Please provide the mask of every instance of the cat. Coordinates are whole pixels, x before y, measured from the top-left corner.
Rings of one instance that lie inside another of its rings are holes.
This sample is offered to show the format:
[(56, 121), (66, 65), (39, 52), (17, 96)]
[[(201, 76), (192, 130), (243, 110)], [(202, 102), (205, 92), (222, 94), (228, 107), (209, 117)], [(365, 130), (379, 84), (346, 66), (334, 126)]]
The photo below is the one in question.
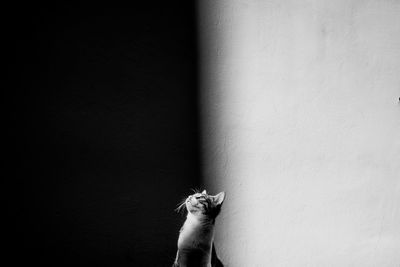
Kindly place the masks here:
[(225, 192), (221, 192), (214, 196), (207, 194), (205, 189), (202, 193), (196, 192), (192, 195), (188, 196), (182, 204), (176, 209), (180, 210), (186, 207), (187, 213), (186, 219), (180, 231), (178, 242), (178, 249), (175, 261), (172, 267), (223, 267), (222, 263), (217, 257), (213, 241), (214, 239), (214, 232), (215, 220), (221, 210), (221, 208), (225, 198)]

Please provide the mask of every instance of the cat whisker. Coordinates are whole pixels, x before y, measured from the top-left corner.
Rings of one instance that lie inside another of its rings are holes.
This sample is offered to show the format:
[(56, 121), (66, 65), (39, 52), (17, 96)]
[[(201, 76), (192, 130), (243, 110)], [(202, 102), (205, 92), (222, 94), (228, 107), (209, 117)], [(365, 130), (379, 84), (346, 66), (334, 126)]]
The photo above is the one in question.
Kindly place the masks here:
[(196, 188), (191, 188), (191, 191), (195, 194), (200, 193), (200, 189)]
[(178, 213), (179, 213), (183, 210), (184, 210), (185, 205), (186, 201), (186, 198), (183, 198), (182, 201), (181, 201), (177, 204), (177, 208), (174, 210)]
[(182, 212), (183, 209), (184, 211), (185, 203), (185, 202), (181, 204), (174, 210), (178, 213)]

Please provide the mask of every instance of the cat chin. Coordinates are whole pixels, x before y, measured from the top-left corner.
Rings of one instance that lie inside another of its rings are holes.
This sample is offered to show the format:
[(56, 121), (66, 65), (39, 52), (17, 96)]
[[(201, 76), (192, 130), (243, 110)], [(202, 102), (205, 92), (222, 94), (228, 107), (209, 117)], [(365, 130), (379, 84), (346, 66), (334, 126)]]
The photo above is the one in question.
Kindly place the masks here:
[(190, 199), (186, 201), (186, 206), (188, 210), (190, 209), (194, 210), (193, 209), (197, 210), (198, 208), (197, 209), (198, 202), (193, 203), (192, 200), (191, 201)]
[(187, 207), (187, 211), (190, 213), (194, 214), (199, 212), (201, 211), (193, 206), (194, 205), (188, 204)]
[(198, 208), (197, 208), (193, 205), (189, 203), (186, 205), (188, 213), (193, 214), (191, 215), (197, 216), (202, 215), (202, 210)]

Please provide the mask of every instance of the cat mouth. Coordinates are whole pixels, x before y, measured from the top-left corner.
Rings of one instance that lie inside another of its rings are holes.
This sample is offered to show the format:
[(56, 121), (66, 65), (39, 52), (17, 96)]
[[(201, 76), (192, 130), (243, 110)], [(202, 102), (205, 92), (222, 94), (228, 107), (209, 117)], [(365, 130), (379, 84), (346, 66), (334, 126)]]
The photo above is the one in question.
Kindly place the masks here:
[(191, 197), (189, 199), (188, 197), (187, 203), (188, 203), (192, 206), (197, 207), (200, 203), (200, 201), (198, 199)]
[(189, 198), (186, 202), (193, 206), (197, 204), (196, 202), (195, 201), (194, 203), (192, 198)]
[(198, 207), (206, 205), (206, 201), (207, 202), (205, 199), (201, 199), (191, 198), (187, 200), (186, 203), (188, 203), (192, 206), (194, 207)]

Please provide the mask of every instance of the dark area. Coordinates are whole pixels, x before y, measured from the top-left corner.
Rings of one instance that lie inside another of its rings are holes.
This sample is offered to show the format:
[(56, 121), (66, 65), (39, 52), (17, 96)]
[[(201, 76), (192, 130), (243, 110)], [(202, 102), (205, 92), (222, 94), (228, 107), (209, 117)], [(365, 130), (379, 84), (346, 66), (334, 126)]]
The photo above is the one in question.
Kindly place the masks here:
[(200, 186), (199, 139), (197, 104), (196, 20), (193, 1), (164, 1), (133, 6), (128, 8), (64, 6), (42, 8), (37, 6), (13, 6), (4, 10), (10, 18), (5, 35), (10, 48), (6, 51), (12, 62), (7, 68), (13, 85), (2, 94), (7, 117), (7, 181), (4, 187), (12, 225), (8, 246), (14, 267), (22, 262), (50, 266), (170, 266), (175, 256), (178, 232), (184, 218), (174, 212), (177, 202), (189, 192), (189, 188)]

